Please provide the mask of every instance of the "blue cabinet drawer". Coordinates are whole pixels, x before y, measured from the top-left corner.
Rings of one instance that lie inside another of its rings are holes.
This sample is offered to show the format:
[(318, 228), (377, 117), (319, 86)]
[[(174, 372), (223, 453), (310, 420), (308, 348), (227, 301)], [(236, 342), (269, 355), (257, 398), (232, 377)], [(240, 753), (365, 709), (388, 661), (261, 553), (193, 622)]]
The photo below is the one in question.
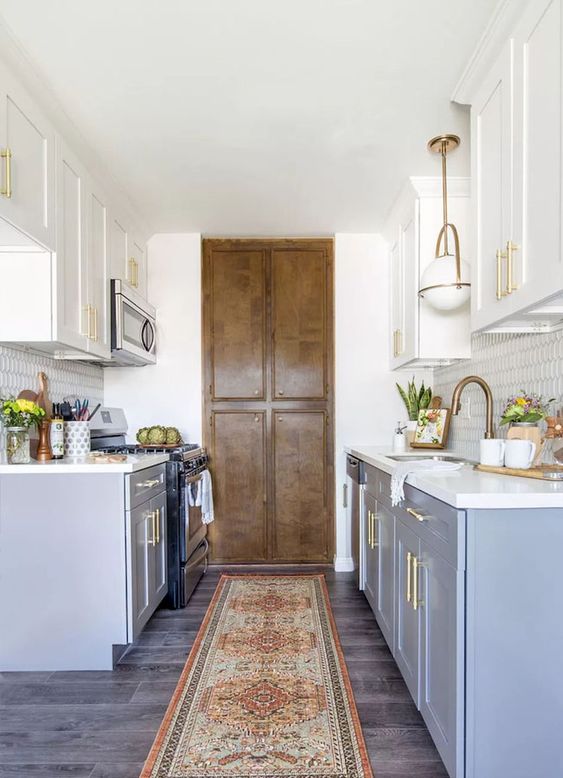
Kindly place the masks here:
[(459, 570), (463, 570), (465, 566), (465, 536), (464, 529), (465, 513), (405, 483), (404, 490), (405, 498), (398, 506), (393, 507), (393, 512), (425, 542), (431, 546), (448, 562)]

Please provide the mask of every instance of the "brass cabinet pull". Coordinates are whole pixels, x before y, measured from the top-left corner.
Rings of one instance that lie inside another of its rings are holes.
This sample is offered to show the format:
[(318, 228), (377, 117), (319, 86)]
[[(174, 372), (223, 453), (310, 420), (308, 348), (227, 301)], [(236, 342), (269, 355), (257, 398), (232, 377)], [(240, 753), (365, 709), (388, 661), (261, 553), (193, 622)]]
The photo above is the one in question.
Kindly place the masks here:
[(421, 602), (419, 602), (418, 595), (418, 571), (421, 566), (417, 558), (414, 554), (412, 557), (413, 571), (413, 586), (412, 601), (413, 609), (417, 612), (419, 605), (424, 604)]
[(82, 331), (84, 328), (84, 317), (86, 320), (86, 333), (82, 332), (83, 336), (84, 334), (87, 339), (90, 339), (91, 333), (90, 324), (91, 326), (90, 309), (90, 305), (84, 305), (83, 308)]
[(149, 538), (147, 542), (154, 547), (156, 544), (156, 535), (155, 518), (156, 514), (153, 510), (150, 515), (151, 519), (152, 529), (152, 538)]
[(129, 262), (129, 281), (132, 287), (137, 288), (138, 286), (138, 265), (136, 261), (133, 257), (130, 257)]
[(520, 247), (509, 240), (506, 247), (507, 271), (506, 294), (510, 294), (517, 289), (517, 285), (513, 284), (513, 252), (517, 250)]
[(5, 159), (5, 184), (4, 189), (0, 190), (0, 194), (8, 199), (12, 197), (12, 187), (11, 164), (12, 154), (11, 149), (7, 147), (0, 152), (0, 158)]
[(88, 340), (96, 340), (97, 338), (96, 331), (97, 333), (97, 322), (95, 318), (95, 308), (89, 304), (84, 306), (84, 313), (86, 314), (87, 322), (87, 329), (86, 336)]
[(402, 352), (402, 333), (400, 329), (393, 330), (393, 356), (398, 357)]
[(160, 479), (151, 479), (144, 482), (142, 482), (138, 485), (142, 488), (152, 488), (157, 485), (161, 483)]
[(406, 596), (406, 600), (409, 604), (412, 598), (411, 589), (411, 560), (413, 556), (410, 551), (406, 554), (407, 568), (407, 575)]
[(93, 310), (94, 330), (93, 336), (93, 340), (96, 341), (98, 340), (98, 311), (96, 306), (92, 306)]
[(408, 513), (419, 521), (422, 522), (426, 519), (426, 517), (412, 508), (406, 508), (406, 512)]
[(156, 544), (160, 544), (160, 510), (158, 507), (155, 512), (156, 535)]

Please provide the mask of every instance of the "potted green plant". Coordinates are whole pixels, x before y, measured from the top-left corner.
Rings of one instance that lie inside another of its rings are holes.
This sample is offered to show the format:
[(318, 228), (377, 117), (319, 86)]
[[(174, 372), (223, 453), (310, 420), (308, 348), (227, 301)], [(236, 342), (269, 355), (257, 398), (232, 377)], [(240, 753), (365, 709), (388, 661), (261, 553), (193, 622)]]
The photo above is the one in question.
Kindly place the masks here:
[(38, 426), (41, 420), (45, 415), (45, 410), (30, 400), (9, 398), (0, 400), (0, 416), (6, 431), (6, 444), (7, 460), (9, 464), (25, 464), (30, 462), (30, 446), (29, 427)]
[(425, 387), (423, 380), (420, 387), (421, 388), (417, 389), (413, 375), (412, 381), (408, 382), (406, 390), (396, 382), (396, 386), (405, 406), (408, 415), (407, 428), (407, 435), (409, 444), (413, 442), (418, 419), (419, 411), (427, 409), (430, 405), (432, 398), (432, 391), (431, 387)]

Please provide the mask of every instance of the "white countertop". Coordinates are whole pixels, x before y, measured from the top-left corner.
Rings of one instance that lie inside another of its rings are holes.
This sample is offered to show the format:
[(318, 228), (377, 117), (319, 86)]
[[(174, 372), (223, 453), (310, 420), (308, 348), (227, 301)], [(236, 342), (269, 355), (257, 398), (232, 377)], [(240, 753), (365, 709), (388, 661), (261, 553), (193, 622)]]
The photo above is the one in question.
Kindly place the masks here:
[[(457, 508), (491, 509), (496, 508), (563, 508), (563, 482), (553, 483), (546, 481), (476, 471), (471, 464), (462, 466), (459, 470), (437, 473), (414, 473), (407, 476), (406, 483)], [(398, 462), (388, 457), (395, 454), (384, 446), (345, 446), (345, 451), (355, 457), (391, 475)], [(427, 453), (430, 458), (432, 454), (458, 456), (454, 451), (441, 450)], [(420, 452), (407, 451), (404, 455), (411, 455), (416, 458), (420, 458)]]
[(46, 462), (40, 462), (33, 460), (28, 464), (0, 464), (0, 475), (51, 474), (63, 474), (128, 473), (133, 473), (168, 461), (169, 455), (165, 453), (157, 454), (128, 455), (126, 461), (117, 463), (93, 463), (84, 458), (53, 460)]

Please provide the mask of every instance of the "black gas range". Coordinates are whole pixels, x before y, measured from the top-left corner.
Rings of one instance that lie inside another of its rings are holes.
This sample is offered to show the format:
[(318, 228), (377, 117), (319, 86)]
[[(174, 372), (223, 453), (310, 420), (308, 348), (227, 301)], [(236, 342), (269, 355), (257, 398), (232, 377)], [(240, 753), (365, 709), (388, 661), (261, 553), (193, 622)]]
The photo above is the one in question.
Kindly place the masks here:
[(198, 582), (207, 569), (208, 557), (207, 525), (203, 523), (201, 509), (198, 503), (202, 474), (207, 468), (208, 458), (205, 449), (197, 444), (182, 444), (174, 448), (154, 446), (148, 447), (126, 443), (124, 432), (108, 434), (107, 429), (97, 431), (92, 427), (92, 449), (109, 453), (140, 455), (164, 453), (170, 457), (166, 465), (167, 489), (168, 580), (168, 595), (166, 604), (173, 608), (185, 607)]

